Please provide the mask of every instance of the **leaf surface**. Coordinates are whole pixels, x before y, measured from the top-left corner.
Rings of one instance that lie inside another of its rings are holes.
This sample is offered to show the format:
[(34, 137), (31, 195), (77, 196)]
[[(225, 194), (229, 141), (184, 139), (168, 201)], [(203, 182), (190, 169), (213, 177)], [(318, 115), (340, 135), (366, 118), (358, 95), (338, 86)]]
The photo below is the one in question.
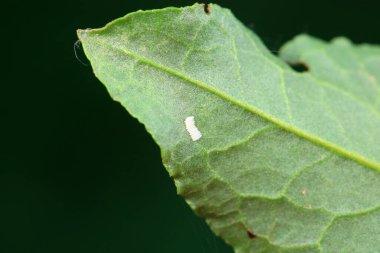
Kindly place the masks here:
[[(368, 45), (355, 46), (345, 38), (338, 38), (329, 43), (302, 34), (282, 47), (279, 58), (271, 54), (256, 35), (245, 27), (226, 9), (211, 4), (210, 14), (205, 13), (203, 5), (196, 4), (190, 7), (136, 12), (114, 21), (102, 29), (79, 30), (78, 34), (96, 75), (106, 86), (112, 97), (143, 123), (161, 148), (164, 165), (174, 180), (179, 194), (183, 196), (196, 213), (204, 217), (214, 232), (225, 239), (238, 253), (259, 252), (375, 252), (380, 248), (380, 47)], [(190, 116), (194, 117), (195, 125), (202, 135), (199, 140), (193, 141), (184, 122)], [(293, 64), (302, 63), (308, 67), (307, 72), (297, 73), (286, 62)]]

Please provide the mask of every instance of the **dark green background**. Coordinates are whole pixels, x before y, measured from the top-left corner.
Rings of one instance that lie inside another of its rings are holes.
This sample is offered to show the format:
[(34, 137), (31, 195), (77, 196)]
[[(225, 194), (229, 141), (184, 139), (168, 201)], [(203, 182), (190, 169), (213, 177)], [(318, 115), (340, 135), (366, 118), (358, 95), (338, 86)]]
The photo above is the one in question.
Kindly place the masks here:
[[(74, 56), (73, 45), (76, 40), (75, 29), (80, 28), (99, 27), (116, 18), (136, 10), (189, 5), (193, 1), (171, 1), (167, 0), (135, 1), (127, 0), (89, 1), (80, 0), (76, 1), (9, 1), (2, 4), (2, 15), (7, 19), (2, 25), (3, 63), (11, 67), (3, 71), (0, 89), (1, 110), (0, 195), (0, 252), (12, 252), (65, 253), (69, 252), (114, 253), (126, 252), (193, 253), (222, 253), (233, 252), (219, 239), (214, 237), (202, 220), (195, 216), (181, 198), (176, 195), (175, 188), (161, 163), (159, 149), (141, 125), (118, 104), (112, 101), (103, 86), (93, 75), (90, 67), (83, 66)], [(367, 42), (380, 44), (379, 20), (380, 6), (373, 1), (231, 1), (216, 1), (231, 9), (237, 17), (257, 32), (272, 51), (276, 51), (282, 43), (299, 33), (304, 32), (326, 39), (339, 35), (347, 36), (355, 42)], [(87, 63), (82, 51), (78, 51), (80, 59)]]

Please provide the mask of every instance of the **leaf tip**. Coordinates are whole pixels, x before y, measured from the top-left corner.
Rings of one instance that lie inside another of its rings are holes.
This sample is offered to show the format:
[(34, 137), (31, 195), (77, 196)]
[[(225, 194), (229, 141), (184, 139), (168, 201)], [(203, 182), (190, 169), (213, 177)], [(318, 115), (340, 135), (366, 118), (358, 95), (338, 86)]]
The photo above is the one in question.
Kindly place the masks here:
[(87, 31), (90, 29), (77, 29), (77, 36), (81, 42), (82, 41), (87, 37)]

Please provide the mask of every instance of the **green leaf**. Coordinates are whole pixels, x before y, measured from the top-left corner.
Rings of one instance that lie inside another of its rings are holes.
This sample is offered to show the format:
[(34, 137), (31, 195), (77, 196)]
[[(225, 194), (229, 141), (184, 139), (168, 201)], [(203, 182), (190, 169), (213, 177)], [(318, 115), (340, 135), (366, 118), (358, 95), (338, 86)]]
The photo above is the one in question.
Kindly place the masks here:
[[(214, 232), (223, 238), (239, 253), (256, 252), (377, 252), (380, 244), (380, 47), (366, 45), (354, 45), (345, 38), (338, 38), (329, 43), (302, 34), (282, 47), (279, 58), (270, 53), (255, 34), (244, 26), (227, 10), (215, 5), (210, 5), (210, 13), (205, 13), (203, 5), (196, 4), (190, 7), (136, 12), (114, 21), (102, 29), (79, 30), (78, 34), (96, 75), (106, 86), (111, 96), (143, 123), (161, 148), (164, 165), (174, 180), (178, 190), (197, 214), (204, 217)], [(194, 126), (185, 125), (184, 120), (194, 115), (195, 125), (203, 136), (194, 142), (186, 130), (195, 131)], [(300, 73), (293, 70), (286, 62), (306, 65), (308, 70)]]

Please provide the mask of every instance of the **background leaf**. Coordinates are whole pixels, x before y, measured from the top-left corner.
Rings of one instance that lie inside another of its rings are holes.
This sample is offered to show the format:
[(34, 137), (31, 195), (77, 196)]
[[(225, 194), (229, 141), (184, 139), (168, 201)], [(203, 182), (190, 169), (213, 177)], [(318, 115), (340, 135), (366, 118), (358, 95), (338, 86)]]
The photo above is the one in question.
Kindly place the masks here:
[[(178, 190), (198, 214), (206, 218), (212, 229), (240, 252), (333, 252), (339, 249), (345, 252), (370, 252), (378, 247), (379, 225), (379, 158), (380, 121), (378, 105), (380, 95), (376, 66), (379, 61), (379, 48), (364, 45), (354, 49), (346, 39), (336, 39), (331, 45), (306, 36), (300, 36), (283, 48), (282, 57), (291, 63), (304, 62), (311, 70), (300, 75), (267, 51), (256, 36), (239, 23), (229, 12), (213, 4), (210, 16), (205, 14), (200, 4), (187, 8), (140, 12), (112, 22), (104, 29), (79, 31), (79, 35), (96, 74), (107, 86), (113, 98), (120, 101), (129, 111), (143, 122), (161, 147), (166, 167), (175, 180)], [(204, 137), (199, 142), (191, 142), (184, 127), (183, 119), (193, 114)], [(344, 238), (350, 238), (349, 244)]]

